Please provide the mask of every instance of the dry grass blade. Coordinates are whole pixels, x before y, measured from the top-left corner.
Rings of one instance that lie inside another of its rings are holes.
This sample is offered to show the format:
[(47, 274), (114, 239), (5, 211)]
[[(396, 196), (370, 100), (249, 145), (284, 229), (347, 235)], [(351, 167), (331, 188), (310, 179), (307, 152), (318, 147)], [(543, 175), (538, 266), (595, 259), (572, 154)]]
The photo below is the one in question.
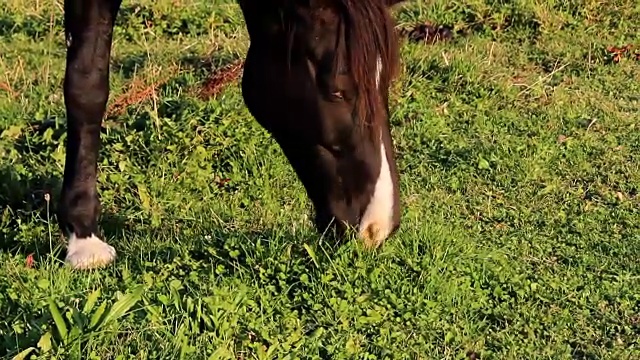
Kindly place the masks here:
[(175, 75), (177, 69), (173, 68), (170, 68), (163, 72), (165, 75), (158, 80), (150, 84), (146, 84), (141, 81), (133, 81), (128, 91), (115, 99), (109, 107), (107, 112), (106, 117), (118, 116), (123, 114), (128, 107), (142, 102), (154, 96), (157, 89), (166, 83), (169, 79)]
[(239, 78), (242, 73), (244, 61), (238, 60), (228, 65), (223, 67), (212, 74), (204, 83), (199, 94), (201, 99), (206, 99), (217, 96), (225, 86)]
[(631, 43), (626, 45), (622, 47), (613, 46), (610, 46), (606, 48), (607, 52), (609, 53), (611, 57), (611, 61), (615, 63), (619, 63), (623, 57), (627, 54), (630, 54), (630, 50), (634, 47)]
[[(176, 73), (175, 69), (169, 69), (161, 79), (150, 84), (145, 84), (139, 81), (134, 81), (127, 92), (116, 98), (109, 107), (106, 118), (110, 117), (122, 115), (128, 107), (142, 102), (154, 96), (157, 89), (168, 81)], [(242, 72), (244, 64), (243, 60), (238, 60), (214, 72), (210, 77), (206, 79), (199, 92), (200, 98), (204, 100), (215, 96), (219, 94), (225, 86), (239, 78)]]
[(18, 95), (18, 93), (12, 89), (10, 85), (6, 83), (2, 82), (0, 82), (0, 89), (6, 91), (12, 98), (16, 98)]

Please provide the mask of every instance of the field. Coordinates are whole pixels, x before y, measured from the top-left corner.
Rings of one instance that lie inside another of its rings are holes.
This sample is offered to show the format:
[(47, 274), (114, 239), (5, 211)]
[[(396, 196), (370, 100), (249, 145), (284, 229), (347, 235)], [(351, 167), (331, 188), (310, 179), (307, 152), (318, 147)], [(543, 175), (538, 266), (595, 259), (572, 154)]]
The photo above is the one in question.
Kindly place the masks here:
[[(243, 58), (249, 42), (240, 11), (232, 0), (133, 0), (123, 3), (114, 38), (109, 109), (104, 124), (99, 183), (103, 207), (101, 230), (119, 254), (115, 265), (101, 271), (75, 272), (64, 266), (64, 240), (59, 233), (54, 213), (64, 165), (65, 113), (62, 92), (65, 48), (62, 1), (6, 0), (0, 10), (0, 357), (82, 359), (392, 359), (640, 359), (640, 3), (632, 0), (412, 1), (394, 11), (400, 29), (427, 21), (454, 26), (453, 39), (432, 44), (402, 41), (402, 74), (393, 87), (392, 118), (404, 207), (401, 230), (373, 253), (353, 239), (339, 246), (323, 239), (312, 227), (310, 202), (277, 145), (250, 116), (243, 102), (236, 80), (214, 97), (201, 98), (202, 85), (213, 71)], [(635, 47), (615, 52), (628, 43)]]

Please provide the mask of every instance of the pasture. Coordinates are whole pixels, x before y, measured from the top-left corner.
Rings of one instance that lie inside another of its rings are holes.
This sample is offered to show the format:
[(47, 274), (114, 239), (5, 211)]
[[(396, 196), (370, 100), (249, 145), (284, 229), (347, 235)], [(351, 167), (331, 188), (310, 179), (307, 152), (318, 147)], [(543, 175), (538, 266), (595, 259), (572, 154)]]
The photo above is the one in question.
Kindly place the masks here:
[(401, 75), (391, 89), (392, 131), (397, 151), (403, 209), (401, 228), (381, 248), (370, 252), (355, 240), (336, 245), (313, 230), (309, 201), (279, 147), (247, 112), (236, 80), (212, 97), (203, 97), (203, 85), (214, 71), (244, 58), (248, 39), (239, 7), (231, 0), (128, 0), (123, 3), (114, 33), (110, 99), (103, 127), (99, 182), (102, 204), (101, 231), (119, 253), (114, 265), (99, 271), (72, 271), (64, 265), (64, 246), (54, 214), (64, 165), (65, 115), (62, 93), (65, 48), (62, 1), (6, 0), (0, 10), (0, 357), (82, 359), (605, 359), (639, 359), (640, 355), (640, 7), (635, 0), (410, 1), (393, 12), (399, 29), (427, 21), (454, 26), (453, 39), (432, 44), (403, 41)]

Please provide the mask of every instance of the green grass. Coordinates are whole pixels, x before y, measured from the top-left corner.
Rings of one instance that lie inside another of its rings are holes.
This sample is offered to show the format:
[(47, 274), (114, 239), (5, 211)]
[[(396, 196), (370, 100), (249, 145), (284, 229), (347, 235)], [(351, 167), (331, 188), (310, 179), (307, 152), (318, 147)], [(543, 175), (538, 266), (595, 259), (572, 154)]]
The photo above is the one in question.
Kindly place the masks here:
[[(209, 61), (215, 68), (242, 57), (249, 43), (239, 9), (231, 0), (125, 1), (114, 39), (111, 101), (133, 88), (168, 78), (152, 98), (106, 120), (101, 153), (99, 186), (103, 203), (102, 230), (119, 255), (115, 265), (103, 271), (73, 272), (62, 264), (63, 249), (54, 214), (64, 163), (64, 108), (61, 87), (64, 63), (61, 2), (9, 0), (0, 10), (0, 82), (11, 89), (0, 89), (0, 355), (10, 358), (23, 351), (39, 358), (126, 359), (130, 358), (239, 359), (300, 358), (347, 359), (465, 359), (475, 353), (483, 359), (640, 359), (640, 62), (629, 56), (614, 64), (605, 50), (610, 45), (640, 44), (640, 6), (637, 1), (479, 0), (411, 2), (395, 11), (399, 27), (426, 20), (453, 25), (467, 34), (434, 46), (402, 43), (402, 74), (395, 86), (391, 103), (404, 209), (401, 230), (376, 252), (366, 252), (356, 240), (339, 247), (325, 241), (312, 229), (310, 206), (302, 187), (276, 144), (248, 113), (235, 83), (214, 100), (200, 101), (194, 91), (209, 72), (199, 64)], [(34, 130), (33, 124), (52, 123), (44, 133)], [(25, 265), (29, 253), (34, 253), (35, 266)]]

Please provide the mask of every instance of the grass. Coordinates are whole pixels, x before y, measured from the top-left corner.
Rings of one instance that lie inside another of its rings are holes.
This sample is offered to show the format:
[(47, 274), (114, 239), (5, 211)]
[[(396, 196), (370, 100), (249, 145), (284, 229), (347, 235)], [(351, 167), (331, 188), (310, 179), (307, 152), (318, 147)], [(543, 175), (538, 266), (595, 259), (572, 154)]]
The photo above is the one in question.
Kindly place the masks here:
[[(248, 114), (236, 83), (212, 100), (200, 100), (195, 92), (211, 70), (241, 58), (249, 44), (239, 8), (230, 0), (125, 1), (115, 34), (111, 82), (111, 103), (133, 89), (163, 82), (149, 99), (105, 119), (99, 183), (103, 205), (102, 230), (119, 255), (115, 265), (102, 271), (72, 272), (62, 263), (63, 249), (54, 214), (63, 168), (65, 114), (61, 89), (64, 61), (61, 2), (9, 0), (0, 10), (0, 284), (0, 357), (115, 359), (133, 358), (236, 359), (310, 358), (339, 359), (638, 359), (640, 353), (640, 63), (630, 53), (614, 63), (605, 48), (630, 43), (640, 48), (640, 7), (636, 1), (478, 0), (411, 2), (395, 12), (400, 27), (427, 20), (452, 25), (462, 33), (451, 42), (432, 45), (402, 43), (403, 72), (392, 93), (393, 131), (399, 158), (404, 208), (402, 228), (378, 251), (370, 254), (354, 241), (339, 247), (325, 241), (311, 228), (310, 204), (279, 148)], [(51, 126), (40, 132), (33, 126), (44, 122)]]

